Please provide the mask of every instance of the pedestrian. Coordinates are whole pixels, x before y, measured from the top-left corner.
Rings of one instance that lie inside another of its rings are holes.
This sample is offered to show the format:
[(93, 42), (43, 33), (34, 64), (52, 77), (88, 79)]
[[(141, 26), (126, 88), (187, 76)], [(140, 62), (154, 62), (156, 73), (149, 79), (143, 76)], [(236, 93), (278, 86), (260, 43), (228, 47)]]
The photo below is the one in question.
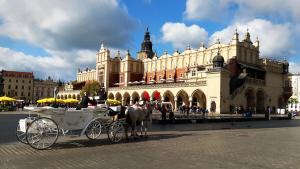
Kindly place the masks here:
[(165, 124), (166, 119), (166, 115), (167, 111), (166, 105), (163, 105), (162, 108), (161, 112), (162, 114), (162, 120)]
[(87, 94), (87, 92), (84, 92), (84, 95), (80, 103), (76, 109), (76, 110), (80, 110), (82, 108), (87, 108), (88, 106), (88, 102), (89, 104), (90, 100)]

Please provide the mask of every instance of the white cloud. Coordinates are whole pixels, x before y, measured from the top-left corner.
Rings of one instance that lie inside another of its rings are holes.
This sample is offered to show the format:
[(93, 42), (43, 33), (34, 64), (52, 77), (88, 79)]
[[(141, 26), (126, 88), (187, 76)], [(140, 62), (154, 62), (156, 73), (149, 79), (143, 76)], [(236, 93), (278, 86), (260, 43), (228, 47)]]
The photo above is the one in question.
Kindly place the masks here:
[(131, 34), (139, 22), (130, 16), (125, 6), (118, 0), (88, 0), (84, 1), (78, 0), (57, 0), (47, 1), (33, 0), (29, 1), (7, 0), (0, 0), (0, 36), (5, 36), (14, 39), (21, 40), (43, 49), (48, 52), (49, 56), (37, 56), (27, 55), (23, 53), (6, 48), (0, 47), (0, 60), (5, 60), (10, 59), (10, 62), (0, 62), (0, 69), (26, 71), (33, 71), (36, 77), (43, 78), (50, 76), (67, 80), (75, 80), (77, 68), (95, 67), (96, 59), (96, 53), (100, 46), (100, 42), (104, 41), (110, 49), (113, 57), (116, 52), (115, 48), (129, 48), (133, 43)]
[(237, 0), (187, 0), (186, 4), (185, 17), (188, 19), (201, 19), (212, 20), (217, 21), (215, 20), (221, 21), (224, 17), (228, 17), (235, 18), (239, 20), (245, 17), (249, 19), (253, 18), (257, 16), (263, 16), (272, 17), (276, 19), (280, 18), (283, 19), (291, 19), (296, 21), (300, 21), (300, 4), (298, 0)]
[(57, 56), (46, 57), (42, 56), (37, 57), (30, 55), (25, 55), (24, 53), (15, 51), (7, 48), (0, 47), (0, 60), (8, 60), (5, 62), (0, 62), (0, 69), (10, 70), (23, 71), (32, 71), (36, 77), (42, 77), (44, 78), (48, 76), (51, 76), (57, 79), (61, 78), (62, 79), (71, 79), (75, 76), (73, 76), (75, 70), (73, 68), (73, 64), (65, 60), (61, 57)]
[(33, 0), (29, 1), (7, 0), (2, 0), (0, 3), (0, 16), (2, 23), (0, 26), (0, 35), (8, 36), (12, 38), (24, 40), (40, 47), (52, 50), (95, 49), (98, 47), (96, 45), (103, 40), (112, 47), (125, 47), (124, 45), (132, 44), (131, 33), (137, 25), (137, 21), (130, 17), (125, 6), (122, 6), (118, 0), (88, 0), (84, 1), (78, 0), (57, 0), (47, 1)]
[(289, 71), (292, 73), (300, 73), (300, 63), (293, 62), (289, 62)]
[(170, 42), (173, 46), (175, 48), (179, 48), (183, 49), (189, 44), (194, 47), (199, 47), (200, 43), (202, 42), (206, 42), (207, 40), (208, 34), (206, 30), (196, 25), (187, 26), (183, 23), (175, 23), (167, 22), (162, 26), (161, 31), (163, 33), (162, 40), (164, 42)]
[(227, 6), (227, 2), (226, 4), (223, 0), (187, 0), (186, 3), (186, 11), (184, 12), (184, 16), (188, 19), (207, 19), (209, 18), (211, 20), (219, 20), (225, 17), (224, 14), (226, 13), (224, 12)]
[(259, 19), (255, 19), (248, 22), (237, 22), (231, 25), (220, 31), (215, 32), (210, 38), (210, 43), (214, 43), (217, 38), (220, 38), (223, 43), (228, 43), (231, 39), (236, 28), (237, 28), (240, 34), (240, 40), (244, 40), (244, 35), (248, 27), (251, 37), (253, 43), (258, 35), (260, 42), (260, 54), (264, 56), (264, 55), (274, 57), (281, 57), (294, 54), (294, 49), (293, 32), (293, 28), (288, 24), (275, 24), (267, 20)]
[[(45, 78), (49, 76), (53, 77), (55, 79), (67, 80), (67, 81), (71, 80), (75, 80), (76, 78), (77, 69), (80, 68), (81, 69), (90, 68), (94, 69), (96, 65), (96, 55), (97, 51), (87, 50), (76, 50), (65, 52), (67, 51), (48, 51), (52, 56), (37, 56), (27, 55), (21, 52), (16, 51), (8, 48), (0, 47), (0, 60), (10, 60), (6, 62), (0, 62), (0, 70), (4, 69), (5, 70), (28, 71), (34, 73), (35, 77), (41, 78)], [(112, 48), (110, 48), (111, 57), (114, 58), (119, 50)], [(127, 51), (121, 50), (119, 54), (124, 57)]]

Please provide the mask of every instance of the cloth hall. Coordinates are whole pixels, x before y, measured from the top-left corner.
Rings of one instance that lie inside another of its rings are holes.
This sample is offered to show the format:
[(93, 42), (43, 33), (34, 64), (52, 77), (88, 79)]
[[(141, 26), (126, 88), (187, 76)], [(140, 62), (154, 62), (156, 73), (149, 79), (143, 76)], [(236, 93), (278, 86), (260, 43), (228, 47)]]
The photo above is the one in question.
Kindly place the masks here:
[(244, 36), (241, 40), (237, 31), (233, 32), (231, 41), (224, 44), (217, 40), (212, 46), (206, 46), (202, 43), (196, 50), (188, 47), (183, 51), (176, 50), (173, 54), (166, 51), (159, 57), (153, 50), (149, 32), (147, 28), (140, 50), (136, 56), (132, 56), (129, 51), (122, 57), (119, 52), (114, 56), (110, 55), (110, 51), (102, 42), (100, 50), (96, 54), (96, 69), (77, 70), (77, 82), (92, 80), (97, 80), (106, 90), (108, 94), (108, 98), (120, 100), (123, 105), (129, 105), (142, 100), (155, 100), (171, 102), (175, 110), (181, 105), (196, 106), (207, 109), (209, 112), (218, 113), (230, 113), (238, 106), (259, 113), (263, 113), (268, 106), (275, 108), (283, 107), (292, 93), (289, 77), (289, 64), (285, 61), (277, 61), (260, 57), (259, 53), (260, 43), (257, 37), (253, 43), (247, 30)]

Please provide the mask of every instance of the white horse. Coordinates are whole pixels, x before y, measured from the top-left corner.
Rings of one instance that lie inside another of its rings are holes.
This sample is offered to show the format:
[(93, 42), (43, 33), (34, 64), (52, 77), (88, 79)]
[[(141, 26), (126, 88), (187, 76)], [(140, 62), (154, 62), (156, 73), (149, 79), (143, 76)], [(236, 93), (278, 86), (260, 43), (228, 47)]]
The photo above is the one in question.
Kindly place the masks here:
[(144, 104), (143, 106), (135, 105), (128, 107), (126, 111), (125, 110), (126, 122), (127, 124), (125, 128), (126, 139), (128, 139), (128, 129), (130, 125), (131, 127), (133, 136), (136, 138), (137, 134), (136, 128), (137, 124), (137, 123), (141, 123), (141, 136), (143, 136), (143, 129), (145, 137), (147, 137), (147, 130), (150, 125), (152, 121), (151, 115), (152, 113), (153, 107), (154, 106), (149, 103)]

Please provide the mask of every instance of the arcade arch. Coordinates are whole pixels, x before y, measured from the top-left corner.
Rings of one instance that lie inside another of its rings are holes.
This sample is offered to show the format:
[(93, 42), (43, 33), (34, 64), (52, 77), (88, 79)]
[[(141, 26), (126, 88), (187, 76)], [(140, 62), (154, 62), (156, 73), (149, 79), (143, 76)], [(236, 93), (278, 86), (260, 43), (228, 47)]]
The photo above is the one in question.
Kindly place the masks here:
[(192, 95), (192, 106), (194, 106), (194, 105), (201, 108), (205, 108), (206, 110), (206, 97), (203, 91), (202, 91), (198, 89), (197, 89), (192, 93), (191, 97)]
[(265, 92), (261, 89), (257, 91), (256, 96), (257, 100), (256, 105), (256, 110), (258, 113), (262, 113), (265, 112)]
[(185, 90), (181, 90), (177, 93), (176, 97), (177, 99), (177, 105), (178, 107), (182, 105), (186, 105), (189, 106), (189, 98), (187, 92), (183, 91)]
[(113, 93), (110, 93), (108, 97), (110, 99), (114, 99), (114, 97)]
[(118, 91), (115, 95), (116, 100), (120, 101), (121, 103), (122, 101), (122, 96)]
[(139, 102), (140, 98), (139, 94), (137, 92), (133, 92), (132, 97), (132, 103), (134, 104), (138, 102)]
[(168, 90), (164, 92), (163, 96), (163, 100), (161, 101), (167, 102), (171, 102), (171, 104), (172, 104), (174, 109), (176, 109), (175, 106), (175, 99), (173, 93), (169, 90)]
[(255, 93), (253, 88), (248, 88), (245, 93), (246, 99), (246, 108), (248, 108), (250, 110), (254, 110), (255, 106)]
[(126, 105), (130, 105), (130, 96), (128, 92), (126, 92), (123, 94), (123, 98), (124, 102), (123, 105), (128, 106)]

